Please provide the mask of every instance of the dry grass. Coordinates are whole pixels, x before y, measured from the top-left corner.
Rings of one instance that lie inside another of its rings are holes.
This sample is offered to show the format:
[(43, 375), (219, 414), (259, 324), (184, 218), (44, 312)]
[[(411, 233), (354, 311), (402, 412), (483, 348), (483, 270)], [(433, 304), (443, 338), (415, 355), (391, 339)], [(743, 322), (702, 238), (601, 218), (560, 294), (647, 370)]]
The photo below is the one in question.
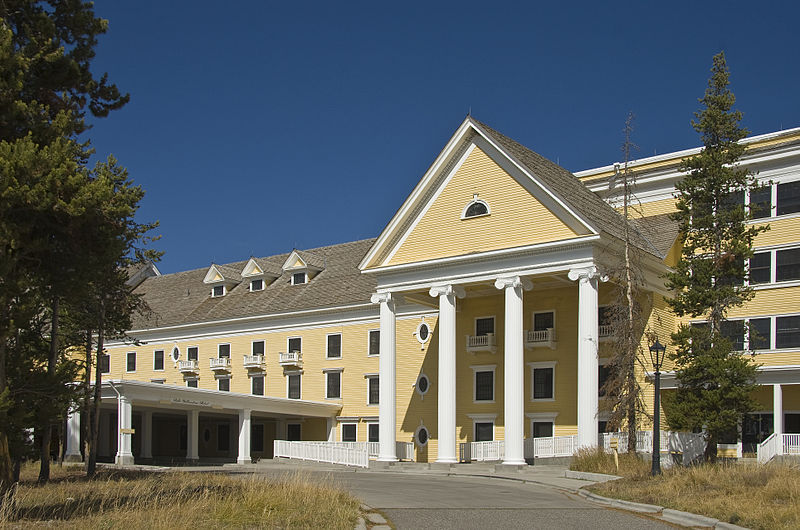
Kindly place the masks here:
[(12, 503), (5, 503), (0, 509), (0, 528), (38, 526), (48, 520), (50, 526), (121, 528), (206, 528), (229, 527), (266, 528), (353, 528), (358, 516), (359, 501), (327, 480), (321, 481), (297, 474), (274, 480), (259, 477), (245, 478), (205, 473), (146, 473), (103, 469), (94, 480), (87, 480), (79, 468), (55, 468), (51, 484), (40, 487), (35, 485), (35, 468), (24, 469), (23, 478)]
[(667, 470), (660, 477), (651, 477), (637, 472), (632, 474), (624, 473), (626, 478), (590, 487), (592, 491), (605, 496), (658, 505), (713, 517), (723, 521), (754, 529), (800, 528), (800, 466), (774, 463), (766, 466), (727, 464), (707, 465)]
[(647, 476), (650, 471), (650, 463), (643, 460), (634, 454), (623, 453), (618, 455), (619, 468), (617, 468), (612, 454), (609, 454), (599, 448), (593, 449), (581, 449), (574, 455), (571, 462), (570, 469), (578, 471), (609, 474), (630, 477), (638, 477)]

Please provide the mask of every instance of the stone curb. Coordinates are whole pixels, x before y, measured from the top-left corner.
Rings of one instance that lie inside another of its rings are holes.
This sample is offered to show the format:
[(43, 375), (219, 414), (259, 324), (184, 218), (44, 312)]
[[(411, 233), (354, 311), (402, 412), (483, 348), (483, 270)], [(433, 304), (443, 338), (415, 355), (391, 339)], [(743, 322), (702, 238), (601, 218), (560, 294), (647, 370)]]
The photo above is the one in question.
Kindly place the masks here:
[(374, 508), (363, 503), (359, 506), (362, 513), (358, 520), (354, 530), (367, 530), (368, 527), (375, 530), (390, 529), (388, 522), (381, 514), (376, 512)]
[(666, 521), (688, 527), (692, 527), (711, 528), (725, 530), (749, 530), (745, 528), (730, 523), (726, 523), (713, 518), (696, 514), (665, 508), (661, 506), (638, 503), (605, 497), (580, 488), (578, 495), (593, 502), (604, 505), (640, 513), (645, 513), (657, 516)]
[(566, 470), (563, 477), (573, 479), (594, 481), (595, 482), (606, 482), (623, 478), (619, 476), (607, 474)]

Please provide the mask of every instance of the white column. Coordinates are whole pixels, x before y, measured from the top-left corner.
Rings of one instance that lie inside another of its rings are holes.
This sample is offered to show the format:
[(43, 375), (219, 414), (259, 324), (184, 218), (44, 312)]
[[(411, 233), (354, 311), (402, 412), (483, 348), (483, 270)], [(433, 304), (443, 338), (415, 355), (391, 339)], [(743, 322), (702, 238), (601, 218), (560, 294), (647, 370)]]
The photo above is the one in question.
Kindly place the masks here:
[(378, 461), (385, 461), (390, 462), (397, 461), (396, 450), (396, 326), (395, 302), (391, 293), (376, 293), (371, 298), (372, 303), (380, 304), (379, 395), (379, 452)]
[(590, 266), (570, 270), (568, 276), (573, 281), (578, 280), (578, 340), (577, 409), (578, 447), (594, 447), (598, 445), (598, 427), (597, 423), (598, 409), (598, 393), (597, 389), (598, 375), (598, 279), (606, 280), (601, 277), (596, 266)]
[(327, 440), (330, 442), (335, 442), (336, 425), (336, 421), (335, 417), (328, 417), (327, 420)]
[(120, 395), (118, 398), (118, 449), (115, 460), (116, 465), (131, 465), (135, 462), (131, 450), (132, 434), (132, 405), (130, 401), (127, 397)]
[(152, 411), (142, 411), (141, 426), (141, 457), (144, 459), (152, 459)]
[(526, 463), (524, 457), (524, 358), (523, 327), (523, 289), (528, 290), (532, 288), (531, 282), (518, 276), (497, 278), (494, 286), (505, 291), (504, 366), (504, 402), (505, 456), (502, 463), (512, 465), (522, 465)]
[(190, 410), (187, 414), (187, 454), (186, 459), (189, 461), (197, 461), (199, 458), (198, 447), (199, 425), (199, 410)]
[(251, 410), (247, 409), (239, 410), (238, 419), (238, 425), (239, 429), (238, 434), (238, 451), (237, 464), (248, 464), (252, 462), (251, 455)]
[[(779, 436), (784, 433), (784, 416), (783, 409), (782, 388), (780, 384), (773, 384), (773, 411), (774, 433)], [(782, 448), (782, 443), (778, 445)]]
[(65, 460), (69, 462), (81, 462), (80, 443), (80, 426), (81, 422), (79, 410), (74, 410), (68, 414), (66, 429), (66, 445)]
[(436, 462), (443, 463), (457, 463), (456, 440), (456, 297), (463, 298), (465, 293), (462, 287), (450, 285), (433, 286), (429, 292), (430, 296), (439, 298), (439, 314), (438, 321), (439, 343), (438, 376), (438, 456)]

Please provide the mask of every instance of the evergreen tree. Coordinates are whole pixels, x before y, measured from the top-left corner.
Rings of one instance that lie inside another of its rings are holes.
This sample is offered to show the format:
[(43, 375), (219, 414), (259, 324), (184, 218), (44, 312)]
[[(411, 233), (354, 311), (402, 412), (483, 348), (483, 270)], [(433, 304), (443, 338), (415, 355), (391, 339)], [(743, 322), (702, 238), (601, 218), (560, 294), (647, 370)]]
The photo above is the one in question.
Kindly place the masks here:
[(707, 443), (705, 459), (716, 460), (716, 443), (728, 433), (735, 432), (742, 415), (752, 410), (754, 403), (751, 397), (757, 368), (751, 357), (732, 350), (731, 325), (726, 319), (730, 309), (741, 306), (754, 296), (752, 289), (744, 285), (747, 275), (745, 260), (751, 257), (754, 237), (767, 228), (748, 224), (751, 217), (744, 204), (745, 191), (759, 189), (754, 174), (736, 164), (746, 148), (740, 142), (748, 133), (740, 127), (741, 113), (733, 109), (735, 98), (729, 87), (729, 73), (723, 52), (714, 57), (708, 87), (702, 100), (703, 108), (696, 113), (692, 125), (701, 135), (703, 148), (699, 154), (682, 162), (681, 170), (688, 174), (675, 186), (678, 191), (675, 218), (679, 222), (684, 240), (681, 257), (673, 272), (667, 274), (667, 287), (676, 293), (669, 303), (673, 312), (680, 317), (704, 318), (708, 325), (682, 326), (672, 337), (674, 348), (671, 357), (675, 364), (678, 387), (673, 399), (667, 403), (670, 424), (675, 428), (704, 431)]

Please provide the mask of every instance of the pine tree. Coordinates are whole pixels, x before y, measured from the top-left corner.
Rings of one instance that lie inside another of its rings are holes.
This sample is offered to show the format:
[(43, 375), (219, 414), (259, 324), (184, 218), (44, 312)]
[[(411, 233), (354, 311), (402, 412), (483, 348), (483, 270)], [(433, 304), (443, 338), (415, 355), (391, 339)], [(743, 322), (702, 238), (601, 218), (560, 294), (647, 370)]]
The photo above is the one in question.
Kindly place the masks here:
[(674, 349), (670, 356), (675, 364), (678, 387), (672, 399), (665, 403), (672, 427), (706, 432), (706, 460), (716, 460), (716, 443), (735, 429), (742, 416), (753, 409), (754, 403), (751, 397), (757, 368), (751, 357), (733, 350), (726, 321), (729, 311), (752, 299), (754, 292), (744, 284), (747, 277), (745, 261), (752, 256), (754, 237), (767, 228), (748, 224), (751, 217), (744, 204), (745, 192), (759, 187), (754, 175), (737, 164), (746, 147), (739, 142), (748, 134), (740, 127), (741, 113), (733, 108), (735, 98), (729, 87), (729, 73), (723, 52), (714, 57), (708, 87), (702, 100), (703, 108), (696, 113), (692, 125), (701, 135), (703, 147), (699, 155), (682, 161), (681, 169), (686, 175), (677, 185), (677, 211), (673, 217), (679, 222), (683, 237), (682, 255), (673, 272), (667, 274), (667, 287), (675, 291), (675, 296), (667, 302), (678, 317), (704, 318), (708, 325), (682, 325), (672, 337)]

